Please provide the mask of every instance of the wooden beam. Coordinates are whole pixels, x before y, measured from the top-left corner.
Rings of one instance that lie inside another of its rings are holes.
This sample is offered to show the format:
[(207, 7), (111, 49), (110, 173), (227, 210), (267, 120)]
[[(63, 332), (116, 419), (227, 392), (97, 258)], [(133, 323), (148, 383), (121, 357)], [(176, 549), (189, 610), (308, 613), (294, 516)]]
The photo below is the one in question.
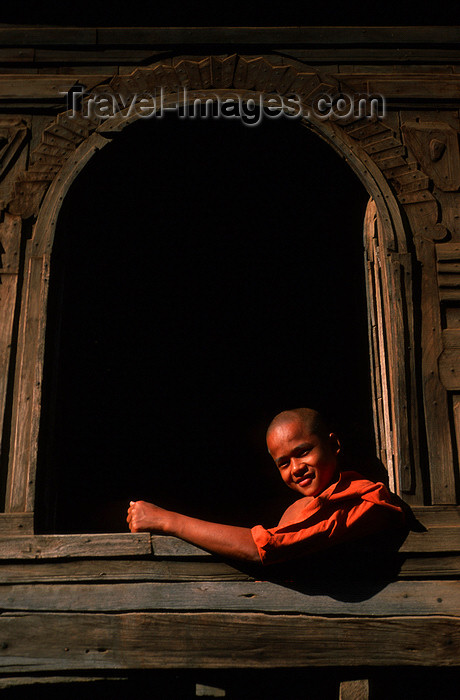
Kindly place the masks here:
[(443, 73), (438, 75), (415, 73), (411, 75), (394, 73), (390, 75), (370, 73), (361, 75), (357, 73), (350, 74), (341, 73), (333, 75), (355, 91), (367, 94), (379, 94), (388, 100), (398, 98), (403, 100), (410, 99), (427, 99), (458, 100), (460, 96), (460, 83), (457, 74), (448, 75)]
[(15, 74), (4, 74), (0, 75), (0, 100), (25, 99), (42, 99), (53, 98), (65, 102), (65, 95), (77, 82), (83, 85), (89, 90), (96, 85), (105, 81), (113, 77), (114, 73), (108, 70), (107, 74), (73, 75)]
[(213, 668), (300, 668), (308, 666), (457, 666), (460, 655), (460, 618), (443, 616), (422, 616), (398, 618), (329, 618), (300, 615), (288, 615), (213, 613), (135, 613), (113, 614), (57, 613), (0, 614), (0, 668), (3, 673), (66, 671), (91, 669), (92, 675), (98, 669)]
[(435, 505), (431, 506), (413, 506), (411, 509), (414, 515), (426, 528), (447, 527), (451, 527), (460, 526), (460, 506), (440, 505)]
[(369, 680), (365, 679), (360, 680), (342, 681), (340, 684), (339, 700), (369, 700)]
[[(167, 558), (187, 557), (212, 558), (212, 554), (174, 537), (158, 536), (151, 536), (147, 533), (109, 533), (107, 534), (86, 534), (19, 536), (0, 536), (0, 559), (44, 559), (147, 555), (153, 553), (156, 557)], [(399, 551), (403, 553), (429, 553), (460, 552), (460, 527), (434, 527), (424, 532), (410, 532)]]
[(160, 28), (136, 27), (123, 28), (112, 27), (98, 29), (98, 44), (158, 44), (162, 45), (175, 44), (250, 44), (297, 45), (319, 45), (388, 44), (393, 45), (403, 43), (407, 45), (428, 44), (460, 44), (460, 27), (203, 27), (164, 27)]
[(375, 593), (375, 584), (339, 583), (329, 596), (316, 590), (309, 594), (308, 582), (304, 584), (305, 591), (296, 590), (287, 584), (256, 581), (236, 582), (195, 582), (179, 583), (175, 582), (85, 583), (19, 584), (0, 586), (0, 607), (2, 611), (55, 612), (91, 612), (100, 613), (160, 611), (182, 611), (186, 613), (198, 611), (288, 613), (315, 615), (364, 616), (460, 615), (460, 581), (404, 581), (392, 583)]
[[(0, 566), (0, 579), (4, 584), (23, 583), (95, 582), (162, 581), (191, 582), (218, 582), (249, 581), (271, 576), (268, 571), (263, 572), (256, 566), (253, 571), (241, 570), (237, 565), (215, 559), (210, 556), (205, 559), (198, 557), (167, 559), (127, 557), (122, 558), (114, 555), (115, 558), (71, 559), (3, 561)], [(460, 554), (432, 555), (412, 554), (401, 558), (397, 556), (395, 563), (399, 580), (418, 578), (442, 579), (460, 575)]]
[(34, 519), (34, 513), (0, 513), (0, 536), (29, 535), (33, 535)]
[[(454, 525), (452, 521), (455, 516), (451, 515), (452, 527), (431, 527), (425, 532), (410, 532), (401, 547), (399, 551), (404, 553), (417, 552), (433, 552), (460, 551), (460, 527)], [(153, 551), (156, 556), (195, 556), (200, 553), (206, 555), (206, 552), (190, 544), (176, 538), (159, 536), (152, 536), (152, 543)], [(425, 525), (422, 514), (421, 523)]]
[(5, 46), (22, 46), (45, 45), (89, 45), (97, 43), (97, 28), (71, 27), (6, 27), (4, 26), (0, 28), (0, 45)]
[(175, 581), (180, 582), (193, 581), (197, 582), (218, 581), (222, 582), (235, 581), (254, 580), (254, 577), (225, 562), (209, 557), (205, 560), (198, 558), (167, 560), (150, 558), (140, 558), (86, 559), (82, 560), (74, 559), (69, 560), (5, 562), (0, 563), (0, 580), (4, 583), (41, 583), (80, 582)]
[(136, 534), (126, 533), (116, 534), (62, 535), (45, 535), (8, 537), (0, 535), (0, 559), (50, 559), (72, 557), (93, 557), (139, 555), (151, 554), (150, 537), (148, 533), (140, 533)]
[(105, 45), (167, 45), (240, 44), (244, 45), (261, 44), (299, 46), (319, 45), (346, 46), (363, 44), (367, 46), (383, 45), (396, 46), (401, 43), (405, 46), (432, 45), (455, 45), (460, 43), (460, 26), (360, 27), (309, 26), (305, 27), (97, 27), (44, 27), (0, 27), (0, 42), (2, 46)]
[(17, 687), (34, 686), (34, 689), (30, 691), (35, 695), (37, 691), (36, 686), (43, 685), (47, 685), (85, 683), (101, 682), (105, 684), (109, 682), (129, 681), (127, 676), (101, 675), (97, 676), (87, 675), (60, 675), (51, 676), (13, 676), (0, 678), (0, 690), (8, 688)]
[(407, 538), (398, 551), (403, 553), (418, 552), (423, 552), (460, 551), (460, 528), (439, 527), (430, 529), (425, 532), (410, 532)]

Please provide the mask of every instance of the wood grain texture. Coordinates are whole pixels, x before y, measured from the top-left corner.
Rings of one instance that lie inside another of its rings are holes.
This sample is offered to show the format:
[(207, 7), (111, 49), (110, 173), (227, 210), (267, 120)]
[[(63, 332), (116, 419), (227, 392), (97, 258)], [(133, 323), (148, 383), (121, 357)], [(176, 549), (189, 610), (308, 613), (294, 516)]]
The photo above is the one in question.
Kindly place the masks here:
[(441, 381), (446, 389), (450, 391), (460, 391), (460, 347), (445, 349), (439, 359), (439, 374)]
[(460, 653), (460, 619), (446, 616), (422, 616), (402, 618), (329, 618), (299, 615), (274, 615), (251, 613), (135, 613), (113, 614), (55, 613), (7, 614), (0, 615), (0, 669), (5, 673), (62, 671), (107, 669), (166, 668), (288, 668), (308, 666), (457, 666)]
[(369, 700), (369, 682), (366, 678), (361, 680), (343, 681), (340, 683), (339, 696), (339, 700)]
[(0, 536), (29, 535), (33, 535), (34, 521), (34, 517), (33, 513), (0, 513)]
[(432, 44), (438, 45), (438, 50), (445, 45), (450, 48), (460, 42), (460, 31), (456, 26), (362, 27), (307, 26), (302, 27), (124, 27), (34, 27), (0, 27), (0, 41), (2, 46), (59, 45), (64, 46), (95, 45), (100, 46), (116, 44), (134, 45), (147, 43), (164, 45), (177, 44), (223, 44), (228, 43), (286, 45), (313, 45), (350, 46), (362, 44), (369, 50), (369, 45), (390, 45), (392, 53), (398, 44), (410, 47), (424, 45), (433, 52)]
[(414, 515), (426, 528), (445, 527), (454, 527), (460, 525), (460, 506), (449, 506), (436, 505), (432, 506), (413, 506), (411, 509)]
[(5, 100), (18, 99), (41, 99), (52, 98), (58, 102), (65, 103), (65, 94), (78, 82), (90, 89), (95, 85), (100, 82), (111, 77), (110, 73), (105, 75), (96, 75), (91, 74), (87, 75), (48, 75), (31, 73), (30, 75), (4, 74), (0, 74), (0, 98)]
[(151, 553), (150, 537), (148, 533), (124, 534), (68, 535), (37, 535), (33, 537), (24, 536), (10, 537), (0, 536), (0, 559), (50, 559), (72, 557), (90, 557), (136, 555), (143, 555)]
[(460, 95), (460, 85), (455, 75), (449, 75), (441, 74), (437, 76), (430, 75), (421, 77), (418, 73), (411, 76), (404, 75), (380, 76), (373, 74), (364, 74), (360, 76), (356, 74), (343, 75), (343, 80), (354, 90), (358, 92), (384, 95), (387, 100), (400, 97), (404, 100), (421, 99), (432, 99), (433, 101), (446, 99), (457, 100)]
[(119, 681), (126, 681), (129, 679), (125, 676), (113, 675), (101, 675), (95, 676), (90, 674), (86, 675), (65, 675), (62, 674), (53, 676), (12, 676), (0, 678), (0, 690), (10, 688), (19, 687), (34, 686), (34, 691), (37, 691), (36, 686), (62, 684), (90, 683), (94, 682), (115, 683)]
[(425, 424), (429, 461), (431, 496), (432, 504), (453, 504), (457, 503), (452, 446), (452, 437), (449, 421), (449, 410), (446, 390), (439, 377), (438, 359), (443, 349), (442, 343), (440, 309), (438, 301), (438, 289), (436, 273), (435, 243), (423, 235), (424, 231), (436, 230), (436, 213), (432, 225), (425, 217), (424, 206), (412, 205), (406, 208), (414, 234), (418, 260), (422, 268), (421, 291), (421, 339), (422, 361), (422, 385), (425, 414)]
[(34, 506), (34, 465), (36, 458), (40, 413), (41, 371), (44, 353), (44, 337), (47, 287), (49, 276), (49, 261), (44, 257), (35, 257), (29, 253), (26, 269), (23, 294), (24, 300), (19, 325), (18, 357), (15, 378), (15, 391), (13, 407), (10, 462), (7, 483), (6, 512), (23, 512), (32, 511)]
[(116, 613), (122, 611), (181, 611), (185, 613), (199, 611), (286, 613), (317, 615), (366, 616), (460, 615), (460, 581), (404, 581), (392, 583), (377, 592), (371, 586), (354, 582), (353, 586), (338, 583), (336, 593), (329, 595), (322, 593), (320, 583), (313, 594), (304, 593), (287, 585), (260, 581), (243, 582), (140, 582), (103, 584), (99, 583), (75, 584), (68, 583), (0, 585), (0, 607), (2, 611), (47, 612), (105, 612)]
[(403, 553), (416, 552), (436, 552), (459, 551), (460, 547), (460, 528), (456, 527), (440, 527), (431, 529), (426, 532), (410, 532), (407, 538), (398, 551)]
[(175, 560), (167, 560), (151, 558), (124, 558), (73, 559), (67, 560), (42, 561), (0, 562), (0, 583), (30, 583), (87, 582), (172, 581), (180, 582), (195, 581), (233, 581), (254, 580), (254, 577), (225, 562), (209, 558), (204, 561), (201, 557)]
[[(433, 181), (436, 186), (445, 191), (457, 191), (460, 185), (460, 157), (458, 143), (458, 136), (456, 130), (446, 123), (441, 121), (435, 122), (408, 122), (403, 123), (402, 129), (405, 143), (411, 150), (420, 164), (424, 173)], [(435, 158), (433, 150), (435, 144), (442, 149)]]
[[(450, 243), (440, 243), (436, 245), (437, 269), (437, 278), (439, 290), (439, 297), (441, 301), (450, 302), (456, 302), (460, 300), (460, 244), (455, 241)], [(450, 331), (444, 331), (445, 334)]]
[[(0, 536), (0, 559), (46, 559), (120, 556), (153, 554), (160, 558), (180, 558), (197, 557), (207, 559), (214, 556), (208, 552), (176, 538), (163, 536), (151, 536), (147, 533), (132, 534), (128, 533), (91, 534), (18, 536)], [(403, 553), (436, 553), (460, 551), (460, 527), (433, 527), (425, 532), (410, 532), (399, 551)]]
[[(200, 556), (174, 559), (157, 559), (153, 557), (117, 557), (111, 558), (105, 557), (96, 557), (92, 559), (66, 558), (50, 560), (3, 560), (0, 565), (0, 583), (12, 584), (16, 583), (103, 582), (157, 581), (164, 582), (222, 582), (259, 580), (270, 575), (258, 567), (253, 571), (241, 570), (238, 566), (210, 557), (204, 559)], [(454, 553), (440, 554), (421, 553), (396, 556), (397, 575), (399, 580), (408, 580), (416, 578), (435, 579), (439, 580), (460, 575), (460, 554)]]

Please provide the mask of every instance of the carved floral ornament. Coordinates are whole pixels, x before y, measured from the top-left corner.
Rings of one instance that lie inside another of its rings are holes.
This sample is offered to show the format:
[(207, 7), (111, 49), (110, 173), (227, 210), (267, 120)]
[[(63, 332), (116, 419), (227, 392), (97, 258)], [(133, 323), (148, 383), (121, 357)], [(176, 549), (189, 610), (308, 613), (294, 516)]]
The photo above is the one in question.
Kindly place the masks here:
[[(69, 110), (59, 114), (55, 120), (44, 129), (39, 145), (31, 151), (28, 169), (20, 174), (15, 184), (8, 211), (23, 218), (37, 215), (43, 196), (63, 165), (79, 146), (95, 132), (108, 137), (134, 119), (127, 119), (126, 101), (130, 95), (152, 94), (161, 87), (169, 97), (181, 90), (187, 90), (191, 99), (193, 91), (209, 91), (211, 95), (241, 94), (245, 100), (261, 94), (267, 97), (296, 95), (301, 102), (303, 115), (309, 115), (318, 98), (325, 95), (333, 98), (344, 97), (347, 104), (361, 97), (331, 76), (322, 74), (314, 68), (295, 61), (273, 56), (246, 57), (234, 54), (227, 56), (209, 56), (202, 58), (178, 58), (135, 69), (131, 75), (116, 76), (108, 83), (93, 88), (91, 96), (83, 98), (83, 106), (97, 94), (112, 95), (119, 109), (118, 114), (107, 119), (94, 115), (88, 110), (84, 117)], [(402, 204), (436, 202), (428, 190), (429, 178), (421, 169), (421, 163), (414, 158), (409, 159), (399, 130), (394, 129), (387, 119), (376, 116), (361, 116), (348, 109), (345, 114), (331, 114), (331, 126), (339, 136), (372, 160), (390, 184)], [(443, 147), (435, 142), (429, 144), (430, 163), (442, 163)]]

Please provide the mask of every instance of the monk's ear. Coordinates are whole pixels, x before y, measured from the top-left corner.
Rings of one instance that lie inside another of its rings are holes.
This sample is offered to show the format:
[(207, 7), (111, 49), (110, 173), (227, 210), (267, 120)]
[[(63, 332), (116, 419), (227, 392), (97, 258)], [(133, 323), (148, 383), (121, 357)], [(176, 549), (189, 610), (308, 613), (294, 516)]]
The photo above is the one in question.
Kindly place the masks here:
[(341, 445), (339, 440), (335, 433), (330, 433), (329, 437), (331, 441), (331, 443), (334, 449), (336, 454), (339, 454), (341, 450)]

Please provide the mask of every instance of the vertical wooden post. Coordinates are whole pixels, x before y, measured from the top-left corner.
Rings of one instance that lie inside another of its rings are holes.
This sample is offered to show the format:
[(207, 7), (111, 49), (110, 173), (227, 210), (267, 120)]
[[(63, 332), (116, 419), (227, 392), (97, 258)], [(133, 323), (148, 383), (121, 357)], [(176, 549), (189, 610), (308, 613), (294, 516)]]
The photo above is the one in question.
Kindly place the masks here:
[(47, 256), (35, 257), (29, 253), (26, 258), (23, 288), (23, 300), (19, 328), (18, 351), (15, 376), (15, 392), (13, 408), (10, 460), (6, 496), (5, 510), (12, 513), (33, 511), (34, 505), (35, 465), (37, 453), (44, 347), (47, 291), (49, 265)]
[(0, 311), (1, 315), (0, 332), (0, 445), (2, 452), (6, 448), (3, 444), (5, 412), (7, 392), (11, 369), (12, 338), (17, 296), (17, 285), (19, 269), (21, 222), (20, 217), (5, 213), (5, 218), (0, 227), (0, 243), (2, 251), (0, 255), (1, 260), (0, 277)]
[(340, 683), (339, 700), (369, 700), (369, 682), (366, 678), (362, 680), (343, 681)]

